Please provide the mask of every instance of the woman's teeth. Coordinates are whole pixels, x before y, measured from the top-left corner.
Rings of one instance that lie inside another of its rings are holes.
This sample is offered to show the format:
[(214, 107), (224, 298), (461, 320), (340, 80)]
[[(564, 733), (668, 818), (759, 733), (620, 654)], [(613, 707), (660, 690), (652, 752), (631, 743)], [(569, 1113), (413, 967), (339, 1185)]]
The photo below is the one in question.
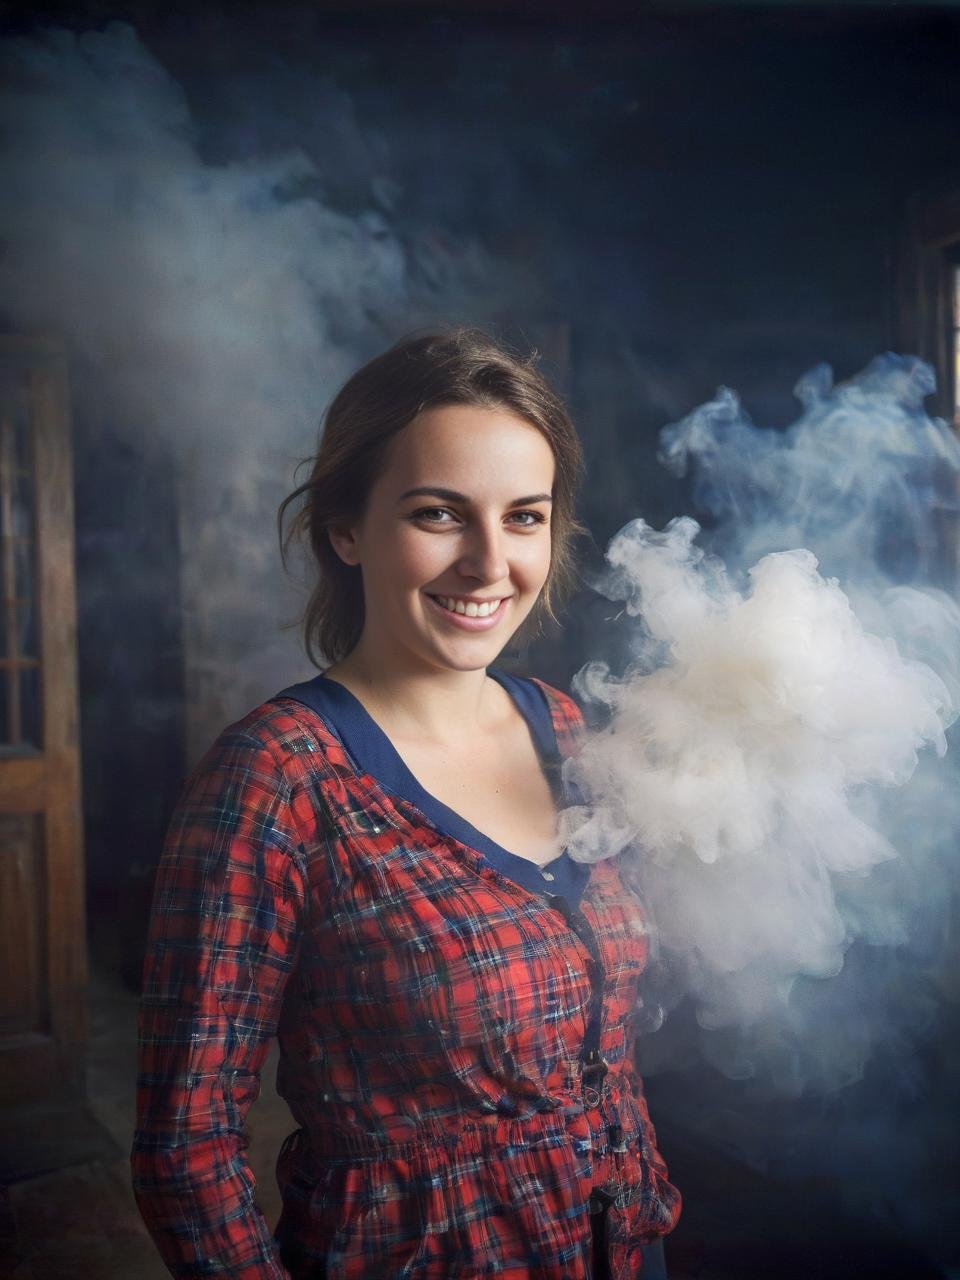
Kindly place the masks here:
[(446, 609), (470, 617), (485, 617), (495, 612), (502, 601), (498, 600), (483, 603), (467, 602), (450, 597), (434, 596), (433, 598)]

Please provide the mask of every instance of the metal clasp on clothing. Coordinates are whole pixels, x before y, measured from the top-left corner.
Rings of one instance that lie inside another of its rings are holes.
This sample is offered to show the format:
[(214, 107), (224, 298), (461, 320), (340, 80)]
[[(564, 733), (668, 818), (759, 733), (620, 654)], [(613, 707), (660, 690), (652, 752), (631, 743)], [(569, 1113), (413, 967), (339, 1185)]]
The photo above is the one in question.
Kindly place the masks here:
[(582, 1078), (585, 1083), (589, 1083), (594, 1089), (601, 1084), (609, 1069), (609, 1065), (597, 1049), (591, 1049), (586, 1054), (582, 1071)]
[(624, 1154), (629, 1150), (626, 1142), (623, 1127), (618, 1123), (613, 1123), (608, 1126), (608, 1137), (611, 1151), (618, 1154)]
[(582, 1073), (583, 1096), (585, 1105), (589, 1108), (594, 1108), (599, 1106), (602, 1094), (603, 1083), (609, 1069), (607, 1062), (597, 1049), (590, 1049), (585, 1056)]

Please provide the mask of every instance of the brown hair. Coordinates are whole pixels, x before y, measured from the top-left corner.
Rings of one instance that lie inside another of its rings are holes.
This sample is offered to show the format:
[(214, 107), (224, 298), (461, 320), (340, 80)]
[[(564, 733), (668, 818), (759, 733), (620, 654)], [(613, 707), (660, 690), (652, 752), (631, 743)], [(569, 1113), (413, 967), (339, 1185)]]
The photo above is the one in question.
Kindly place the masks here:
[[(584, 466), (578, 437), (561, 399), (536, 367), (538, 351), (519, 356), (478, 328), (460, 327), (408, 335), (356, 371), (336, 395), (324, 415), (317, 454), (302, 465), (311, 465), (310, 477), (286, 497), (278, 511), (278, 529), (284, 566), (292, 540), (305, 540), (320, 570), (302, 620), (306, 651), (314, 665), (341, 660), (357, 644), (363, 627), (364, 603), (360, 568), (343, 563), (327, 536), (330, 525), (360, 519), (370, 491), (381, 471), (390, 441), (423, 410), (448, 403), (507, 409), (540, 430), (549, 443), (555, 459), (550, 572), (535, 606), (516, 635), (526, 640), (540, 633), (545, 615), (556, 621), (555, 606), (572, 591), (576, 576), (572, 542), (586, 530), (575, 518), (575, 494)], [(292, 504), (303, 501), (284, 527)]]

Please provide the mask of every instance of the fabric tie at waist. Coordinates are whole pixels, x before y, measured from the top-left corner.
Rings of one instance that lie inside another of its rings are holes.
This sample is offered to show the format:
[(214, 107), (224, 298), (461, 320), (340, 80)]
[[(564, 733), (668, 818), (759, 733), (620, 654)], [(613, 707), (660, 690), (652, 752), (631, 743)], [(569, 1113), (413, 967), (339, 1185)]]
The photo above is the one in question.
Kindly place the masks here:
[(343, 1158), (403, 1158), (440, 1147), (470, 1152), (495, 1154), (507, 1146), (524, 1147), (552, 1146), (570, 1142), (590, 1148), (589, 1127), (579, 1107), (571, 1116), (565, 1108), (520, 1117), (492, 1115), (488, 1119), (480, 1118), (449, 1128), (437, 1121), (411, 1121), (408, 1138), (377, 1133), (347, 1125), (314, 1126), (309, 1133), (301, 1128), (287, 1138), (290, 1147), (320, 1161)]

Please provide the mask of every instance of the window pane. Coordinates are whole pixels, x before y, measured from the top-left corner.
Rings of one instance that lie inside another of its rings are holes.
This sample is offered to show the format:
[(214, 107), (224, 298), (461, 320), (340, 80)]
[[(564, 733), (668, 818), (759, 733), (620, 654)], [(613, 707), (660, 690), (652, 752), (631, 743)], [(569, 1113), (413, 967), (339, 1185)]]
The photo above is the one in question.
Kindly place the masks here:
[(29, 428), (29, 421), (24, 394), (21, 388), (15, 402), (14, 417), (14, 465), (18, 470), (27, 472), (32, 471), (33, 466), (32, 451), (32, 438)]
[(20, 693), (21, 743), (40, 747), (40, 720), (39, 673), (37, 668), (28, 668), (20, 671)]
[(36, 611), (32, 600), (18, 601), (16, 605), (17, 631), (17, 656), (35, 658), (39, 656), (37, 649), (36, 618)]
[(31, 537), (33, 533), (33, 511), (34, 505), (33, 476), (26, 474), (17, 474), (15, 483), (13, 487), (13, 503), (12, 532), (18, 536)]
[(26, 539), (18, 539), (14, 544), (14, 595), (20, 599), (30, 599), (33, 594), (33, 542)]
[(0, 748), (15, 749), (27, 746), (41, 747), (41, 717), (39, 669), (34, 667), (17, 670), (8, 668), (0, 671)]
[(0, 357), (0, 654), (9, 665), (0, 668), (0, 748), (7, 754), (40, 745), (42, 686), (39, 667), (39, 615), (36, 528), (37, 502), (33, 431), (28, 380), (19, 364)]

